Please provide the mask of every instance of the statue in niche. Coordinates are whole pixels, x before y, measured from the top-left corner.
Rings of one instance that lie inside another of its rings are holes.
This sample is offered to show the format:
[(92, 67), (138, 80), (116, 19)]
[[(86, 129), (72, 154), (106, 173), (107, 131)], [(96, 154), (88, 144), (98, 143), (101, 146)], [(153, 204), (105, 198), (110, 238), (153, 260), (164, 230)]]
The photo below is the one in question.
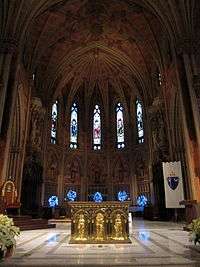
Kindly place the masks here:
[(70, 183), (74, 184), (76, 182), (78, 170), (77, 172), (77, 166), (73, 163), (71, 164), (70, 173)]
[(45, 114), (44, 110), (40, 104), (36, 102), (37, 103), (33, 103), (32, 110), (31, 127), (31, 144), (39, 149), (41, 149), (42, 143), (43, 130), (44, 122), (44, 114)]
[(142, 160), (142, 155), (140, 155), (140, 156), (136, 161), (135, 168), (136, 166), (136, 173), (137, 177), (143, 177), (145, 174), (145, 163), (143, 159)]
[(22, 204), (22, 208), (25, 210), (34, 211), (32, 210), (37, 210), (40, 204), (40, 200), (41, 188), (43, 180), (43, 168), (42, 163), (39, 156), (38, 157), (37, 153), (33, 153), (30, 157), (29, 160), (25, 163), (23, 171), (22, 187), (21, 200)]
[(114, 234), (113, 239), (118, 240), (124, 240), (123, 231), (123, 222), (120, 214), (117, 214), (115, 219), (114, 226)]
[(100, 177), (100, 172), (99, 171), (95, 171), (94, 178), (94, 183), (96, 184), (100, 184), (101, 180)]
[(118, 174), (118, 179), (119, 183), (123, 183), (124, 181), (125, 171), (122, 165), (123, 164), (121, 164)]
[(127, 180), (127, 172), (124, 167), (122, 163), (122, 162), (118, 163), (114, 166), (114, 177), (115, 183), (124, 183), (125, 181), (126, 178)]
[(78, 236), (77, 236), (76, 240), (87, 240), (86, 235), (86, 224), (84, 214), (80, 214), (79, 217), (77, 225), (78, 232)]
[(152, 127), (152, 136), (154, 149), (157, 150), (161, 147), (166, 144), (166, 135), (163, 116), (161, 111), (157, 111), (153, 116), (152, 121), (151, 119)]
[(104, 217), (102, 213), (97, 213), (96, 220), (96, 240), (103, 241), (105, 237), (104, 221)]
[(151, 118), (152, 139), (153, 150), (154, 156), (154, 161), (157, 162), (167, 160), (168, 156), (168, 144), (165, 127), (164, 124), (164, 119), (162, 111), (157, 109), (152, 111)]

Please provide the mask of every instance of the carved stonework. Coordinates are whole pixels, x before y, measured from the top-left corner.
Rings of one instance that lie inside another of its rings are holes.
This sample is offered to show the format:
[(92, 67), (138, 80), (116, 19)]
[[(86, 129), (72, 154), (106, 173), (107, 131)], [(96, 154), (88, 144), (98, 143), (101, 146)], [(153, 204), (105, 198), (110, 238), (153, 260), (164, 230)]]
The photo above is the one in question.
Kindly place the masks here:
[(88, 175), (89, 179), (88, 183), (91, 185), (104, 185), (106, 184), (106, 180), (107, 174), (104, 166), (105, 166), (103, 162), (98, 160), (99, 161), (93, 161), (88, 165), (90, 166), (89, 169)]
[(51, 182), (56, 183), (57, 181), (59, 170), (59, 159), (57, 155), (52, 151), (51, 150), (48, 154), (47, 167), (47, 176), (46, 180), (49, 182)]
[(197, 98), (200, 98), (200, 75), (195, 75), (193, 78), (193, 85), (196, 95)]
[(130, 171), (128, 166), (122, 159), (118, 158), (117, 158), (114, 163), (113, 166), (113, 184), (119, 184), (130, 183)]
[(80, 164), (77, 158), (73, 157), (70, 159), (66, 159), (67, 162), (65, 170), (64, 181), (65, 184), (74, 185), (80, 185), (81, 181), (81, 175)]
[(168, 155), (168, 145), (166, 129), (166, 125), (163, 108), (163, 105), (162, 100), (161, 102), (159, 98), (156, 98), (153, 103), (151, 107), (149, 108), (150, 122), (152, 138), (152, 144), (153, 160), (156, 162), (162, 161), (167, 159)]
[(16, 52), (17, 48), (17, 41), (15, 39), (11, 38), (6, 38), (8, 39), (0, 39), (0, 53), (7, 54), (12, 54), (12, 53)]
[(195, 51), (195, 41), (196, 41), (198, 40), (194, 40), (190, 38), (182, 38), (177, 45), (177, 53), (180, 54), (193, 54)]
[(37, 150), (41, 150), (42, 149), (43, 141), (44, 120), (45, 111), (43, 107), (42, 106), (41, 100), (38, 98), (33, 98), (32, 102), (31, 113), (31, 134), (30, 132), (31, 144), (33, 148)]

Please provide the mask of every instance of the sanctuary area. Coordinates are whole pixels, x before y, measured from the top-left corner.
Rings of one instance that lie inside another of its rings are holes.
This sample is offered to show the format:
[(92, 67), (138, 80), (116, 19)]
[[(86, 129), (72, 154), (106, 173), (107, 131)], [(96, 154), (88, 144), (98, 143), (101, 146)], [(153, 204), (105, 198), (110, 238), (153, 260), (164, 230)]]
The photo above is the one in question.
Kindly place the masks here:
[(200, 265), (199, 246), (189, 242), (189, 233), (195, 243), (200, 243), (200, 238), (195, 229), (198, 220), (189, 226), (192, 220), (200, 217), (200, 29), (200, 0), (0, 0), (0, 259), (3, 258), (2, 266), (98, 266), (113, 266)]

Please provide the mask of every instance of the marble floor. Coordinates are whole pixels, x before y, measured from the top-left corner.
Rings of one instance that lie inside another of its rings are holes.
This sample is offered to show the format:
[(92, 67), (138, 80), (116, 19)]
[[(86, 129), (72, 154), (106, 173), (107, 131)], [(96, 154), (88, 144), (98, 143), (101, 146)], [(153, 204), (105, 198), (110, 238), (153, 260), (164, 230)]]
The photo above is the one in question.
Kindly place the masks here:
[(93, 244), (81, 245), (73, 244), (69, 244), (70, 232), (70, 224), (60, 224), (57, 228), (53, 229), (26, 231), (22, 232), (20, 236), (17, 240), (17, 246), (15, 254), (12, 258), (0, 264), (0, 266), (39, 266), (92, 266), (124, 266), (200, 266), (200, 250), (189, 242), (188, 237), (188, 233), (182, 230), (183, 225), (174, 223), (162, 222), (154, 222), (139, 220), (135, 220), (130, 226), (130, 233), (131, 244), (107, 244), (103, 245)]

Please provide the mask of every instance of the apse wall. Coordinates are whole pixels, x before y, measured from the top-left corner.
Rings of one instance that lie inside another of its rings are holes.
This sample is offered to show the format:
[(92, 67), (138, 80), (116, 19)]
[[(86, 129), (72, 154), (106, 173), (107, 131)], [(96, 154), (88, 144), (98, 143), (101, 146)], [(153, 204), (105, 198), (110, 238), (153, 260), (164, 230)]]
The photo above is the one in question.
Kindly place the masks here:
[[(140, 100), (130, 88), (124, 88), (124, 97), (120, 97), (116, 89), (110, 86), (107, 91), (102, 92), (97, 86), (89, 98), (87, 91), (82, 86), (69, 102), (67, 90), (63, 95), (56, 98), (49, 107), (47, 116), (45, 152), (44, 163), (44, 205), (47, 205), (48, 198), (52, 195), (58, 195), (61, 205), (64, 200), (68, 191), (72, 190), (77, 192), (77, 200), (91, 200), (94, 192), (101, 192), (103, 196), (104, 200), (117, 200), (117, 193), (120, 191), (126, 191), (130, 199), (135, 203), (137, 195), (143, 194), (150, 198), (150, 191), (148, 167), (148, 147), (147, 128), (145, 128), (145, 109), (141, 101), (140, 102), (142, 109), (142, 122), (138, 122), (139, 117), (137, 113), (136, 102)], [(100, 145), (99, 149), (94, 143), (95, 118), (95, 106), (98, 106), (100, 113), (100, 124), (101, 128)], [(72, 122), (72, 112), (74, 104), (77, 109), (77, 142), (75, 146), (71, 141), (72, 127), (70, 130), (70, 125)], [(119, 120), (123, 120), (123, 128), (124, 136), (119, 137)], [(138, 125), (142, 126), (144, 131), (143, 141), (141, 138), (141, 131), (139, 137)], [(57, 100), (57, 118), (52, 114), (54, 105)], [(56, 136), (56, 140), (52, 140), (51, 135)]]

